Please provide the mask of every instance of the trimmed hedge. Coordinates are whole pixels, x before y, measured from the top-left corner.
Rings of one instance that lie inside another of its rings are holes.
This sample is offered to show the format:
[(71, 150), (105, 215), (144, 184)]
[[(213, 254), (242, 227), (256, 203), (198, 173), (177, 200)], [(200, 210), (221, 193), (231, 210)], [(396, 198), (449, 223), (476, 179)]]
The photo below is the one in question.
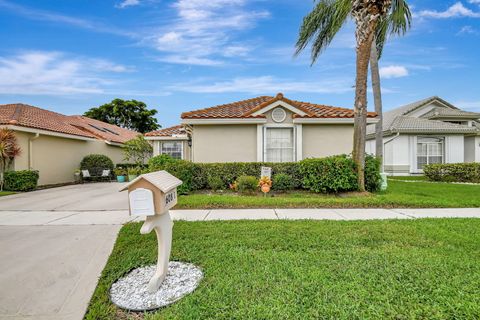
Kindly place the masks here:
[(453, 164), (433, 164), (425, 166), (423, 170), (425, 175), (428, 179), (432, 181), (451, 182), (461, 182), (480, 183), (480, 163), (455, 163)]
[(8, 171), (4, 173), (4, 182), (5, 182), (4, 186), (5, 190), (10, 191), (17, 191), (21, 192), (35, 190), (38, 184), (39, 175), (39, 171), (27, 170), (22, 170), (20, 171)]
[(316, 192), (329, 193), (356, 190), (358, 189), (357, 178), (354, 161), (346, 155), (345, 155), (314, 159), (316, 158), (301, 160), (300, 162), (300, 171), (303, 177), (303, 188)]
[(284, 191), (291, 190), (295, 188), (294, 182), (290, 176), (284, 173), (278, 173), (273, 176), (272, 180), (272, 188), (275, 190), (280, 191)]
[(111, 173), (111, 176), (113, 176), (113, 172), (114, 166), (113, 162), (108, 156), (101, 154), (92, 154), (85, 156), (82, 160), (80, 164), (80, 170), (89, 170), (91, 176), (94, 176), (88, 179), (95, 180), (101, 180), (100, 176), (101, 176), (103, 169), (109, 169)]
[[(242, 163), (194, 163), (183, 160), (177, 160), (165, 155), (153, 157), (149, 161), (148, 172), (166, 170), (183, 181), (183, 185), (177, 191), (182, 194), (197, 190), (210, 188), (209, 180), (216, 179), (216, 188), (221, 180), (224, 188), (228, 188), (229, 184), (237, 180), (242, 176), (253, 176), (260, 179), (261, 166), (267, 166), (272, 168), (272, 178), (274, 182), (277, 174), (289, 176), (290, 184), (285, 188), (296, 189), (304, 188), (316, 192), (332, 192), (353, 191), (358, 189), (355, 166), (350, 156), (342, 155), (316, 159), (306, 159), (299, 162), (281, 163), (264, 163), (260, 162)], [(367, 155), (365, 174), (367, 191), (378, 191), (380, 187), (380, 162), (375, 158)], [(281, 178), (285, 182), (285, 177)], [(276, 188), (274, 183), (272, 188)]]

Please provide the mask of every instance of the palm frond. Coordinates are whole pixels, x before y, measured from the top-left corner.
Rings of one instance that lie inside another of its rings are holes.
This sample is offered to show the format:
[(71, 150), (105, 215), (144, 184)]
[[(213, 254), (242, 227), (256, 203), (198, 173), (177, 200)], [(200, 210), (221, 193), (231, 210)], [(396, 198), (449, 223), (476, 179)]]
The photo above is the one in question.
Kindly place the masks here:
[(378, 55), (378, 60), (381, 57), (383, 50), (384, 45), (389, 35), (403, 35), (409, 30), (411, 26), (412, 16), (410, 9), (406, 0), (392, 0), (391, 8), (389, 14), (385, 18), (381, 19), (377, 25), (376, 34), (376, 44)]
[(322, 51), (326, 49), (341, 28), (345, 23), (351, 11), (352, 4), (351, 0), (320, 0), (312, 11), (308, 15), (304, 17), (299, 33), (299, 37), (295, 46), (296, 47), (295, 56), (296, 56), (305, 49), (308, 44), (313, 41), (311, 55), (311, 64), (313, 65)]

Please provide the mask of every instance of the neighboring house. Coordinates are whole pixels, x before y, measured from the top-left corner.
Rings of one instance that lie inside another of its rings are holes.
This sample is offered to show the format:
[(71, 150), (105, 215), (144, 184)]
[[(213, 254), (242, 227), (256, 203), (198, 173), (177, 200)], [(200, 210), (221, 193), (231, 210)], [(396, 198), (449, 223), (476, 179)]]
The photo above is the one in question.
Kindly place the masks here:
[[(480, 162), (480, 114), (461, 110), (439, 97), (432, 97), (391, 110), (384, 113), (383, 128), (384, 158), (384, 171), (389, 174), (400, 175), (418, 174), (423, 172), (423, 167), (428, 164), (443, 163)], [(369, 125), (367, 129), (367, 152), (375, 154), (375, 142), (374, 125)]]
[[(254, 162), (258, 161), (277, 162), (299, 161), (306, 158), (327, 156), (351, 152), (353, 147), (354, 110), (291, 100), (279, 93), (275, 97), (265, 96), (183, 113), (182, 117), (182, 125), (146, 134), (148, 140), (152, 140), (154, 145), (154, 154), (181, 154), (184, 159), (196, 162)], [(368, 123), (376, 122), (376, 113), (368, 113)]]
[(154, 155), (165, 154), (169, 155), (176, 159), (191, 159), (191, 141), (189, 138), (183, 125), (179, 125), (171, 127), (151, 132), (145, 134), (145, 139), (152, 141), (154, 153)]
[(89, 154), (104, 154), (111, 158), (114, 163), (122, 162), (124, 157), (121, 148), (124, 142), (136, 137), (139, 133), (83, 116), (68, 116), (24, 104), (6, 104), (0, 106), (0, 127), (14, 130), (21, 148), (21, 155), (14, 160), (13, 170), (23, 170), (30, 169), (39, 171), (39, 185), (56, 184), (74, 181), (74, 170), (78, 168), (83, 157)]

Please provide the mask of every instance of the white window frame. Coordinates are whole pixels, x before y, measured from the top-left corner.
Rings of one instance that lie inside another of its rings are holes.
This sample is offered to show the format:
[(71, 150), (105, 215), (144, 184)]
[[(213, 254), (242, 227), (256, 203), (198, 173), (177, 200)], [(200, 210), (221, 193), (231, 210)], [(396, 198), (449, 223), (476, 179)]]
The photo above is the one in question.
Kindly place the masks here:
[[(415, 159), (414, 157), (416, 171), (422, 174), (423, 170), (423, 169), (419, 168), (418, 161), (418, 146), (420, 143), (425, 144), (427, 144), (427, 153), (425, 156), (427, 160), (426, 165), (430, 164), (429, 157), (430, 157), (428, 149), (428, 144), (438, 144), (438, 142), (421, 142), (421, 139), (424, 138), (429, 139), (427, 138), (432, 138), (441, 140), (442, 147), (441, 162), (442, 163), (446, 163), (446, 137), (442, 136), (417, 136), (415, 140), (414, 148), (415, 152)], [(438, 154), (434, 156), (438, 157)]]
[(169, 154), (163, 152), (163, 144), (166, 143), (179, 143), (180, 145), (180, 149), (181, 155), (180, 159), (183, 160), (184, 158), (184, 142), (182, 141), (178, 141), (175, 140), (171, 141), (161, 141), (159, 145), (159, 153), (160, 155), (165, 154)]
[(292, 153), (292, 161), (297, 161), (297, 131), (294, 124), (268, 124), (263, 126), (262, 135), (263, 133), (262, 154), (262, 161), (268, 161), (267, 158), (267, 136), (266, 131), (269, 129), (291, 129), (292, 131), (292, 146), (293, 144)]

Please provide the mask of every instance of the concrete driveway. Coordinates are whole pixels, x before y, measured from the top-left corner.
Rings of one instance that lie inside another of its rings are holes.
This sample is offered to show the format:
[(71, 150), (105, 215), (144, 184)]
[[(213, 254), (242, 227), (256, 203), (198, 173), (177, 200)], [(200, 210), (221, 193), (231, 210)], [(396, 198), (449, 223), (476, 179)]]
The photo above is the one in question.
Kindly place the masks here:
[(48, 189), (0, 198), (0, 319), (82, 319), (101, 272), (104, 267), (122, 224), (129, 221), (127, 195), (118, 191), (120, 183), (96, 183)]
[(27, 210), (43, 211), (47, 210), (64, 211), (91, 211), (114, 210), (128, 210), (128, 202), (126, 192), (118, 192), (122, 184), (113, 183), (96, 183), (82, 184), (42, 190), (26, 193), (18, 194), (0, 198), (0, 211)]

